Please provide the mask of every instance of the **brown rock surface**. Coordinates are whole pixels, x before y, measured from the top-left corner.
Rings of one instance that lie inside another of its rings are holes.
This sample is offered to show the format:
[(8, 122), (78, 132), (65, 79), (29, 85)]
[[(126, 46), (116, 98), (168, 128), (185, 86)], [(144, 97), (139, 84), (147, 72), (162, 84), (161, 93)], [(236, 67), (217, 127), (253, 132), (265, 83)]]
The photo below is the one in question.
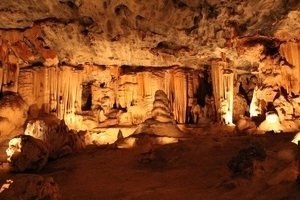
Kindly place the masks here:
[(58, 186), (55, 182), (52, 177), (49, 177), (45, 178), (39, 175), (33, 174), (20, 174), (18, 175), (12, 179), (6, 180), (8, 181), (4, 184), (3, 184), (1, 189), (0, 190), (0, 198), (3, 199), (41, 199), (39, 200), (45, 199), (49, 199), (56, 200), (60, 199), (61, 195), (59, 191), (59, 187)]
[(11, 165), (11, 170), (14, 171), (19, 172), (23, 172), (27, 170), (31, 170), (38, 171), (42, 169), (46, 164), (48, 162), (49, 152), (47, 144), (44, 141), (40, 140), (28, 135), (20, 135), (13, 138), (9, 141), (9, 146), (6, 151), (8, 158), (8, 160)]
[[(145, 2), (126, 0), (97, 1), (91, 0), (72, 0), (52, 1), (48, 0), (41, 2), (20, 0), (14, 1), (5, 0), (0, 2), (0, 25), (2, 40), (10, 41), (8, 46), (12, 46), (17, 54), (19, 59), (24, 63), (41, 61), (50, 65), (63, 62), (75, 65), (86, 63), (128, 65), (160, 66), (181, 65), (196, 66), (202, 63), (206, 63), (212, 58), (219, 57), (221, 52), (225, 52), (231, 60), (237, 60), (241, 52), (236, 49), (245, 46), (247, 51), (254, 52), (260, 49), (260, 45), (267, 45), (262, 49), (272, 47), (277, 40), (289, 42), (299, 39), (300, 28), (298, 20), (300, 3), (295, 0), (274, 2), (270, 0), (262, 1), (215, 1), (211, 0), (203, 1), (192, 1), (188, 0), (176, 1), (149, 1)], [(245, 52), (244, 57), (252, 61), (259, 60), (259, 55), (250, 55)], [(15, 29), (10, 31), (6, 29)]]

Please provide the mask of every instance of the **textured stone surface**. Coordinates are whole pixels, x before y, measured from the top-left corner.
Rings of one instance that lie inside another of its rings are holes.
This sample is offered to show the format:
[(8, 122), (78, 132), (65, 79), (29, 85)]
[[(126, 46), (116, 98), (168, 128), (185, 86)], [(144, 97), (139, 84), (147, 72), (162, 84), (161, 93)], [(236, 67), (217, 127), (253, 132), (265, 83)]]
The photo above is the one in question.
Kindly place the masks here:
[(78, 134), (68, 130), (68, 128), (63, 120), (58, 120), (53, 117), (49, 119), (45, 118), (41, 119), (30, 120), (26, 125), (25, 134), (41, 140), (46, 143), (49, 153), (49, 158), (56, 159), (64, 156), (78, 151), (85, 147), (84, 139), (80, 138)]
[[(213, 108), (207, 109), (206, 114), (213, 118), (231, 123), (232, 114), (236, 118), (240, 113), (244, 113), (243, 108), (233, 114), (234, 95), (240, 93), (250, 105), (250, 116), (265, 114), (272, 106), (276, 107), (281, 121), (298, 115), (299, 106), (297, 97), (300, 93), (300, 66), (299, 57), (300, 51), (299, 2), (295, 0), (283, 1), (263, 0), (251, 1), (219, 1), (209, 0), (203, 1), (179, 0), (151, 1), (109, 0), (100, 2), (92, 0), (69, 0), (36, 2), (20, 0), (12, 2), (4, 0), (0, 4), (0, 60), (2, 64), (0, 68), (0, 85), (3, 92), (17, 92), (28, 105), (30, 118), (38, 118), (43, 112), (56, 114), (59, 119), (63, 119), (71, 129), (82, 130), (119, 125), (137, 125), (151, 116), (154, 91), (163, 90), (170, 101), (170, 112), (177, 123), (186, 123), (190, 117), (189, 112), (192, 99), (196, 98), (198, 104), (204, 107), (206, 97), (211, 96)], [(161, 106), (154, 112), (167, 114)], [(168, 119), (160, 115), (161, 120)]]
[(11, 94), (7, 94), (3, 96), (0, 100), (0, 142), (4, 141), (2, 140), (10, 139), (14, 136), (20, 134), (21, 129), (22, 129), (26, 119), (28, 115), (27, 110), (28, 112), (28, 106), (22, 99), (18, 94), (12, 93)]
[[(0, 26), (3, 30), (10, 29), (17, 29), (27, 34), (16, 34), (11, 44), (15, 46), (16, 51), (23, 49), (22, 54), (28, 51), (26, 58), (35, 62), (42, 59), (46, 63), (64, 62), (75, 65), (87, 62), (98, 64), (137, 65), (150, 66), (181, 65), (196, 66), (203, 62), (207, 62), (211, 58), (220, 57), (220, 52), (225, 52), (231, 60), (236, 60), (241, 52), (236, 49), (241, 45), (252, 46), (253, 52), (261, 45), (273, 46), (273, 37), (283, 41), (299, 39), (300, 28), (297, 19), (300, 14), (298, 10), (300, 3), (295, 0), (284, 1), (280, 0), (275, 2), (271, 0), (245, 1), (236, 0), (230, 1), (215, 1), (211, 0), (203, 1), (193, 1), (189, 0), (175, 1), (168, 0), (164, 1), (153, 1), (109, 0), (105, 1), (83, 0), (68, 0), (54, 1), (48, 0), (41, 2), (20, 0), (14, 1), (5, 0), (0, 2)], [(258, 60), (260, 55), (250, 56), (246, 53), (244, 57), (251, 60)], [(265, 36), (257, 39), (251, 40), (255, 35)], [(9, 32), (7, 37), (13, 39)], [(52, 49), (57, 53), (50, 52)], [(57, 55), (59, 60), (55, 60)]]
[(27, 170), (31, 170), (38, 171), (42, 169), (46, 164), (48, 162), (49, 152), (47, 144), (44, 141), (40, 140), (28, 135), (18, 135), (20, 136), (16, 136), (9, 141), (9, 146), (6, 151), (8, 158), (8, 160), (11, 165), (11, 170), (14, 171), (19, 172), (23, 172)]
[(1, 189), (0, 190), (0, 198), (3, 199), (35, 199), (39, 200), (46, 199), (56, 200), (60, 199), (61, 195), (60, 193), (58, 184), (56, 183), (52, 177), (49, 177), (45, 178), (39, 175), (33, 174), (18, 174), (12, 179), (6, 180), (8, 181), (4, 184), (3, 184)]

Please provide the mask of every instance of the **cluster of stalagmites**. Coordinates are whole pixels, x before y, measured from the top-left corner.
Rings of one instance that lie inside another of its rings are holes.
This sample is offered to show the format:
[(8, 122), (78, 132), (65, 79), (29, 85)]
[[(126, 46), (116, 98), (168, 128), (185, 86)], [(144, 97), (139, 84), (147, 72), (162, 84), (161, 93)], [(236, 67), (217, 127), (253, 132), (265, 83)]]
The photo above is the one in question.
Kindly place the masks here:
[[(64, 120), (60, 120), (53, 114), (44, 114), (37, 118), (28, 120), (24, 133), (13, 137), (9, 142), (9, 146), (6, 150), (6, 152), (12, 171), (23, 172), (28, 170), (37, 171), (41, 170), (47, 163), (49, 159), (56, 159), (74, 152), (77, 152), (84, 148), (86, 145), (91, 143), (91, 138), (92, 134), (85, 131), (81, 131), (77, 132), (69, 129)], [(165, 92), (161, 90), (156, 91), (153, 103), (153, 108), (151, 112), (151, 117), (147, 119), (137, 127), (136, 131), (128, 137), (134, 137), (145, 134), (150, 136), (154, 136), (152, 143), (163, 144), (171, 142), (176, 142), (179, 140), (174, 138), (184, 138), (189, 137), (178, 128), (170, 110), (170, 103)]]

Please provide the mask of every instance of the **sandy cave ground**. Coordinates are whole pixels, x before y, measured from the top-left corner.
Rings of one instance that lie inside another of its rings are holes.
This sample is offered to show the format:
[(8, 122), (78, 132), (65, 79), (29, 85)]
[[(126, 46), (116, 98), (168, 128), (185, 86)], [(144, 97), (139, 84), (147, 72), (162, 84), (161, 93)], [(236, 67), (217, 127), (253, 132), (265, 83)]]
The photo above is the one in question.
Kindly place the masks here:
[[(199, 200), (212, 199), (229, 200), (233, 199), (286, 200), (300, 199), (300, 187), (296, 182), (298, 172), (297, 145), (290, 143), (295, 134), (273, 134), (250, 136), (232, 136), (232, 129), (219, 126), (220, 127), (195, 129), (191, 132), (196, 136), (194, 139), (174, 144), (154, 147), (152, 156), (149, 162), (141, 162), (145, 148), (141, 146), (133, 149), (116, 149), (109, 147), (102, 147), (90, 146), (80, 153), (73, 154), (57, 160), (49, 162), (47, 166), (38, 173), (44, 177), (51, 176), (59, 186), (63, 199), (68, 200), (110, 200), (115, 199), (130, 200), (175, 199), (182, 200), (195, 199)], [(267, 155), (265, 161), (256, 163), (252, 178), (241, 176), (233, 176), (227, 165), (228, 161), (242, 149), (254, 142), (258, 142), (264, 147)], [(17, 175), (9, 172), (4, 162), (0, 168), (0, 183), (4, 183), (6, 179)]]

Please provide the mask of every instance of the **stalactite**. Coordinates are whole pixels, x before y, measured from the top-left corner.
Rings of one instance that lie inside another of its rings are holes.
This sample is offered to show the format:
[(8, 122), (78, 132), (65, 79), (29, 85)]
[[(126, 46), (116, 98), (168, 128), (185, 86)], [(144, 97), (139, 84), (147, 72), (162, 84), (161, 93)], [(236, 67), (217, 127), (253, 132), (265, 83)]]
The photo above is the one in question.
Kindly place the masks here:
[[(222, 67), (219, 62), (213, 62), (212, 65), (211, 70), (211, 74), (213, 86), (213, 90), (215, 102), (216, 108), (218, 111), (220, 108), (220, 103), (222, 96), (222, 92), (221, 94), (222, 89), (222, 85), (219, 83), (222, 82), (222, 76), (220, 76), (220, 74)], [(216, 120), (221, 121), (221, 117), (218, 113), (217, 118), (218, 119)]]
[(151, 81), (152, 81), (151, 77), (151, 73), (148, 71), (139, 72), (143, 75), (141, 75), (143, 78), (143, 104), (147, 113), (146, 115), (150, 117), (151, 111), (153, 107), (154, 96), (152, 96), (152, 92)]
[(34, 77), (34, 73), (32, 69), (21, 69), (19, 73), (18, 84), (18, 92), (24, 101), (30, 106), (36, 102), (35, 99), (36, 101), (34, 94), (34, 83), (33, 81)]
[(174, 97), (175, 95), (174, 102), (174, 108), (175, 120), (179, 123), (185, 123), (186, 116), (187, 102), (187, 79), (186, 75), (183, 71), (179, 70), (176, 70), (174, 74)]
[(156, 74), (153, 74), (153, 72), (151, 72), (150, 77), (150, 81), (151, 93), (151, 97), (153, 97), (152, 101), (154, 101), (154, 96), (155, 92), (159, 89), (157, 88), (160, 88), (160, 86), (158, 78)]
[[(7, 76), (8, 72), (7, 74), (8, 70), (8, 68), (7, 64), (4, 64), (3, 67), (3, 86), (5, 86), (6, 86), (8, 82), (7, 78), (8, 74)], [(4, 87), (2, 88), (5, 89)]]
[(144, 72), (143, 73), (144, 82), (143, 86), (144, 84), (144, 90), (143, 88), (144, 94), (145, 95), (143, 96), (148, 97), (152, 95), (151, 87), (150, 86), (151, 82), (150, 84), (151, 79), (150, 76), (151, 76), (150, 72), (146, 71)]
[(188, 107), (191, 107), (193, 105), (194, 95), (195, 95), (194, 90), (194, 86), (193, 82), (194, 80), (194, 76), (193, 74), (195, 73), (189, 72), (188, 71), (187, 78), (188, 76), (187, 80), (188, 90), (187, 88), (188, 103)]
[(219, 114), (218, 113), (217, 120), (219, 121), (223, 121), (227, 124), (232, 124), (233, 108), (233, 98), (234, 88), (233, 84), (234, 78), (234, 72), (227, 68), (226, 63), (219, 61), (212, 63), (212, 67), (211, 71), (213, 84), (213, 89), (215, 100), (215, 104)]
[(0, 53), (2, 65), (3, 71), (2, 75), (3, 74), (2, 78), (3, 77), (2, 81), (3, 85), (2, 86), (2, 91), (4, 88), (3, 86), (7, 85), (7, 64), (8, 48), (8, 41), (2, 39), (1, 42), (2, 43), (1, 48), (0, 50), (2, 51)]
[(64, 93), (63, 91), (63, 102), (64, 110), (63, 117), (64, 119), (67, 115), (69, 111), (69, 104), (68, 106), (69, 99), (69, 95), (70, 89), (69, 91), (70, 78), (69, 73), (70, 75), (70, 68), (66, 66), (63, 66), (63, 72), (64, 76), (63, 83), (64, 88), (63, 89)]
[(80, 105), (82, 104), (81, 99), (82, 93), (82, 89), (81, 84), (83, 81), (82, 77), (83, 77), (81, 73), (83, 71), (75, 71), (76, 77), (76, 83), (75, 88), (76, 86), (76, 91), (74, 103), (74, 112), (81, 111), (81, 107)]
[(293, 79), (293, 82), (291, 90), (292, 90), (294, 94), (299, 94), (300, 92), (300, 86), (299, 88), (300, 80), (300, 43), (298, 42), (287, 42), (280, 45), (280, 53), (286, 60), (288, 62), (295, 67), (292, 68), (293, 73), (290, 79)]
[(109, 70), (112, 76), (112, 84), (114, 84), (110, 87), (113, 89), (115, 95), (114, 96), (113, 102), (115, 103), (117, 102), (117, 98), (118, 84), (119, 86), (118, 82), (120, 74), (120, 73), (119, 69), (120, 70), (119, 66), (113, 65), (115, 66), (109, 66)]
[(34, 99), (36, 99), (38, 95), (38, 87), (37, 89), (38, 85), (37, 87), (38, 82), (36, 81), (38, 81), (38, 77), (37, 73), (36, 68), (34, 68), (32, 69), (33, 77), (33, 82), (32, 80), (33, 86), (33, 95)]
[(44, 70), (44, 81), (43, 88), (44, 96), (43, 94), (44, 99), (43, 103), (44, 107), (44, 112), (49, 113), (50, 111), (50, 81), (49, 68), (45, 67), (43, 68)]
[(226, 123), (227, 124), (232, 124), (233, 114), (233, 97), (234, 89), (233, 84), (234, 74), (232, 73), (228, 73), (230, 74), (224, 74), (224, 85), (226, 85), (225, 91), (225, 99), (227, 100), (228, 106), (228, 110), (225, 117)]
[(171, 114), (172, 112), (174, 116), (175, 115), (174, 110), (175, 93), (174, 83), (175, 71), (175, 70), (172, 68), (168, 70), (169, 72), (169, 80), (170, 80), (168, 84), (169, 85), (170, 97), (169, 96), (170, 104), (170, 108)]
[(287, 42), (280, 45), (280, 52), (283, 57), (285, 57), (285, 58), (288, 62), (296, 67), (299, 73), (298, 72), (297, 77), (300, 77), (300, 43), (298, 42)]
[[(220, 76), (221, 71), (222, 67), (219, 62), (213, 62), (211, 71), (212, 75), (213, 89), (215, 100), (216, 109), (217, 109), (219, 113), (220, 107), (220, 102), (223, 97), (222, 96), (223, 85), (221, 84), (223, 76)], [(217, 118), (218, 119), (216, 120), (221, 121), (221, 117), (218, 113)]]
[(145, 94), (144, 87), (145, 89), (144, 82), (144, 77), (142, 72), (138, 72), (137, 75), (138, 91), (138, 96), (142, 98), (144, 98)]
[(199, 85), (199, 75), (198, 71), (193, 71), (191, 75), (192, 75), (192, 83), (193, 91), (193, 95), (196, 96), (198, 91)]
[(0, 69), (0, 92), (2, 92), (3, 81), (4, 71), (3, 66), (1, 66)]
[(64, 89), (64, 81), (63, 83), (64, 77), (63, 70), (59, 69), (57, 75), (58, 73), (58, 79), (57, 90), (58, 108), (57, 114), (59, 119), (63, 119), (64, 115), (64, 103), (63, 99)]
[(74, 108), (73, 104), (73, 100), (74, 90), (75, 89), (77, 88), (75, 87), (70, 86), (73, 85), (75, 81), (74, 80), (75, 77), (73, 75), (73, 71), (69, 70), (69, 72), (67, 76), (68, 76), (67, 88), (68, 92), (67, 99), (67, 107), (66, 114), (70, 114), (72, 111), (73, 106)]
[(57, 106), (59, 102), (56, 101), (58, 101), (57, 96), (57, 89), (58, 91), (57, 84), (58, 77), (57, 74), (57, 68), (55, 67), (51, 67), (50, 69), (49, 67), (50, 81), (50, 111), (53, 112), (51, 111), (56, 111), (57, 114)]

